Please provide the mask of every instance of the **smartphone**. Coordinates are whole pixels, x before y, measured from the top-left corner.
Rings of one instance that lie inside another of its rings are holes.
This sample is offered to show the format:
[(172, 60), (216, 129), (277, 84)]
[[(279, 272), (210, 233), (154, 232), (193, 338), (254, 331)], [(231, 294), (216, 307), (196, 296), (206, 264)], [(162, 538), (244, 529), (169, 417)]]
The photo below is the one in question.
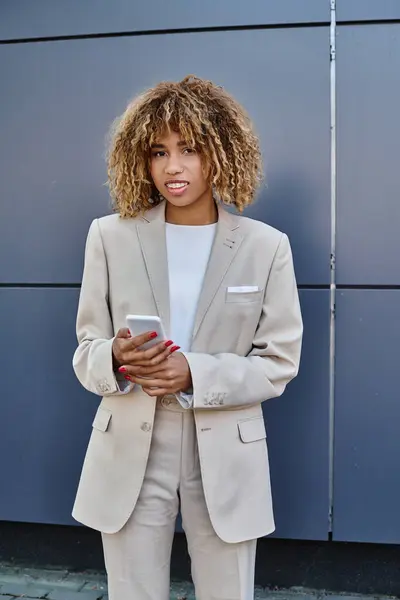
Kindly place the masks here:
[(129, 329), (132, 337), (134, 337), (149, 332), (153, 331), (157, 333), (157, 337), (147, 342), (141, 346), (141, 349), (147, 349), (162, 341), (166, 341), (167, 340), (164, 328), (160, 317), (147, 315), (127, 315), (126, 320), (127, 326)]

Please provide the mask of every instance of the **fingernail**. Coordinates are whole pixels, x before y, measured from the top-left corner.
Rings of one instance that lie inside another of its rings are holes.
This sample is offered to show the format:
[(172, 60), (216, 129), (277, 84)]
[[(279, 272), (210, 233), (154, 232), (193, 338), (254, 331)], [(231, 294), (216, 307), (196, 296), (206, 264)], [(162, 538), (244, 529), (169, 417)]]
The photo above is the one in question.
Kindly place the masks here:
[(131, 377), (128, 375), (127, 374), (124, 378), (127, 380), (131, 381)]
[(156, 338), (158, 334), (155, 332), (151, 332), (149, 337), (151, 338), (149, 339), (153, 339)]
[(125, 373), (126, 372), (126, 368), (122, 367), (121, 367), (117, 370), (121, 373)]
[(173, 346), (170, 350), (171, 353), (176, 351), (180, 349), (180, 346)]
[(166, 342), (165, 345), (167, 347), (171, 346), (173, 343), (173, 342), (174, 341), (170, 340)]

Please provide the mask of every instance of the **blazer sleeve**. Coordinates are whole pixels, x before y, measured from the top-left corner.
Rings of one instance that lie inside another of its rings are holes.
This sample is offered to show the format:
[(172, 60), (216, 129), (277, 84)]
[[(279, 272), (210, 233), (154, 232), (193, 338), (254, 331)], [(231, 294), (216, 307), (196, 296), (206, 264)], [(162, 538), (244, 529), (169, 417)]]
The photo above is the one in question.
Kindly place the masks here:
[(86, 243), (84, 267), (78, 310), (76, 326), (78, 345), (73, 357), (73, 367), (76, 375), (81, 384), (89, 391), (102, 396), (115, 395), (128, 393), (135, 385), (115, 373), (113, 367), (112, 346), (114, 338), (113, 326), (109, 308), (108, 295), (108, 273), (107, 262), (102, 240), (99, 221), (94, 219), (90, 227)]
[(298, 373), (301, 351), (303, 327), (290, 243), (286, 235), (282, 234), (270, 271), (264, 295), (263, 309), (250, 352), (245, 358), (231, 353), (223, 353), (212, 355), (197, 353), (184, 353), (191, 370), (194, 397), (193, 402), (193, 409), (234, 409), (260, 403), (268, 399), (280, 396), (284, 391), (287, 385)]

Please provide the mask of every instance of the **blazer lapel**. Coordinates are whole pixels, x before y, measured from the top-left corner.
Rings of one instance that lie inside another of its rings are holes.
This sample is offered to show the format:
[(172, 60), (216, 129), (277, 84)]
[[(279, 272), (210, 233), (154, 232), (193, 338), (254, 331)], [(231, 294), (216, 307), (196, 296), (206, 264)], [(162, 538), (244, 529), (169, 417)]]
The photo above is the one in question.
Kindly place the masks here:
[(198, 332), (203, 321), (229, 267), (233, 260), (241, 244), (243, 237), (239, 232), (239, 220), (218, 205), (219, 217), (216, 234), (204, 280), (197, 308), (193, 332), (192, 341), (193, 341)]
[(166, 334), (169, 335), (170, 327), (169, 279), (168, 271), (166, 241), (165, 224), (165, 203), (161, 203), (143, 216), (141, 221), (137, 221), (137, 227), (138, 237), (148, 276), (159, 315), (166, 330)]

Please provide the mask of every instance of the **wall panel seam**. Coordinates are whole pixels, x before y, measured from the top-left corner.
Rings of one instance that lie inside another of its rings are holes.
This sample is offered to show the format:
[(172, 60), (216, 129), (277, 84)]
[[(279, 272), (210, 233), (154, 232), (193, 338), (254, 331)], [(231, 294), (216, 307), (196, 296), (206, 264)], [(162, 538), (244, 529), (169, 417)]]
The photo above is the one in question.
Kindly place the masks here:
[(329, 375), (329, 499), (328, 528), (329, 534), (332, 534), (333, 528), (333, 518), (334, 508), (333, 504), (334, 488), (334, 437), (335, 397), (335, 355), (336, 299), (336, 231), (337, 227), (336, 220), (337, 215), (336, 210), (337, 191), (336, 178), (336, 0), (330, 0), (331, 17), (330, 30), (330, 133), (331, 155), (331, 241), (330, 268), (330, 330)]
[(318, 22), (285, 23), (281, 23), (237, 25), (193, 27), (169, 29), (157, 29), (134, 31), (111, 32), (62, 35), (56, 36), (46, 36), (28, 37), (5, 39), (0, 39), (0, 45), (4, 45), (24, 43), (31, 43), (74, 40), (89, 39), (97, 39), (127, 37), (135, 37), (161, 35), (190, 34), (195, 33), (249, 31), (257, 30), (280, 29), (317, 28), (325, 27), (329, 27), (330, 23), (325, 21), (316, 21)]

